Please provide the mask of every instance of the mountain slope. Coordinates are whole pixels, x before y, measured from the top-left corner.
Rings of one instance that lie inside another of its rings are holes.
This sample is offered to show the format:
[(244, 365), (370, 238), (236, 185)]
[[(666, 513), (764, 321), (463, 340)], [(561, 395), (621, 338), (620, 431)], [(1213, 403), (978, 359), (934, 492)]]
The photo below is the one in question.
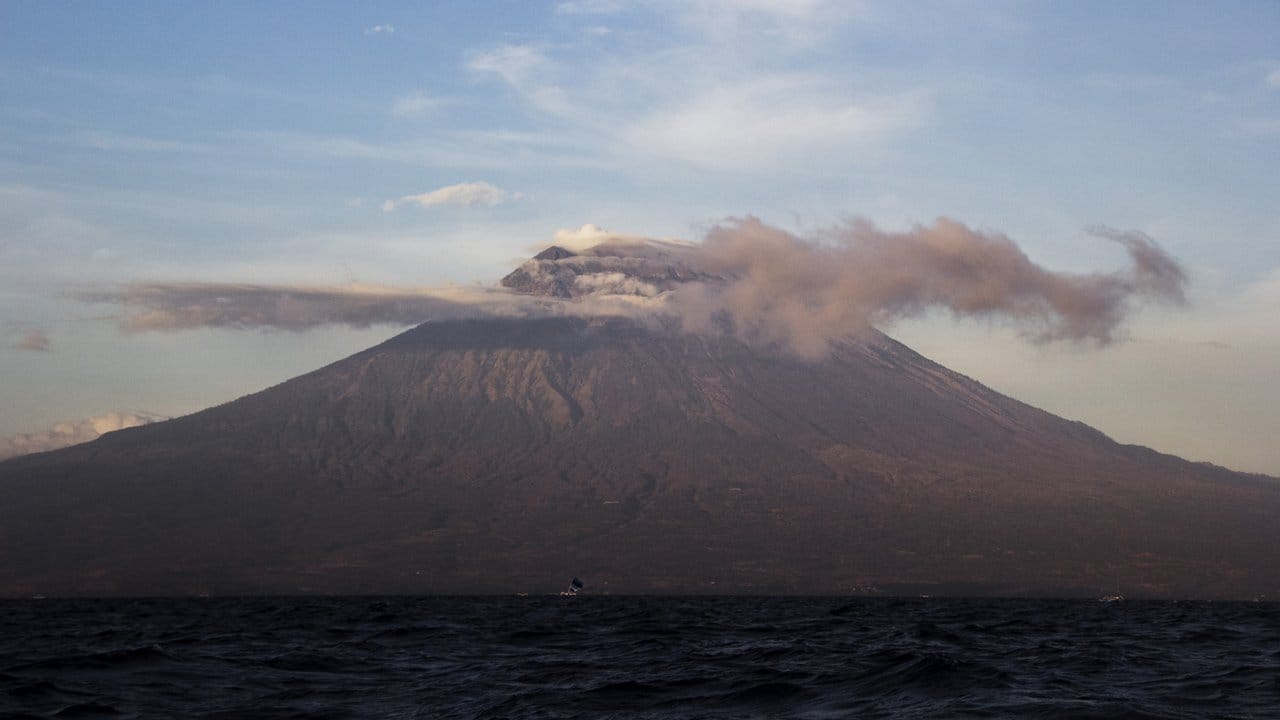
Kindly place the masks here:
[(821, 363), (757, 351), (729, 338), (662, 333), (622, 320), (543, 319), (430, 322), (357, 355), (254, 395), (186, 417), (106, 435), (94, 443), (0, 464), (0, 593), (548, 592), (578, 574), (598, 592), (919, 592), (1247, 597), (1280, 593), (1280, 483), (1114, 443), (1098, 432), (1019, 403), (947, 370), (874, 331), (841, 344)]

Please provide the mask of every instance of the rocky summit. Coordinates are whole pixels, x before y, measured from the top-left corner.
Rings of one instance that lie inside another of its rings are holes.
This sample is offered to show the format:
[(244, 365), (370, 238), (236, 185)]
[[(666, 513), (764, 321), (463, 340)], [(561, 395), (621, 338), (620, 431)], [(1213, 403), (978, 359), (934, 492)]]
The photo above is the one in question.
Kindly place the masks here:
[(872, 330), (834, 344), (827, 358), (812, 360), (747, 346), (730, 336), (669, 333), (623, 319), (542, 318), (432, 321), (344, 360), (245, 398), (173, 420), (111, 433), (92, 443), (0, 463), (0, 592), (7, 595), (477, 593), (554, 592), (576, 575), (595, 593), (1102, 595), (1215, 598), (1280, 598), (1280, 482), (1115, 443), (1101, 433), (998, 394)]

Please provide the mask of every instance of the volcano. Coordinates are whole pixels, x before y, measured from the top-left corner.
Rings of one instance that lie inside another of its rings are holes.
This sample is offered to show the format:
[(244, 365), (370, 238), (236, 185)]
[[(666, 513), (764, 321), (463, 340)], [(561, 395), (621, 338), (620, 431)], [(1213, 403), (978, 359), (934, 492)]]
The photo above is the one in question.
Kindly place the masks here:
[[(1112, 442), (1096, 430), (1013, 400), (925, 358), (873, 328), (837, 341), (817, 360), (747, 344), (730, 334), (677, 332), (619, 317), (476, 318), (425, 323), (378, 346), (253, 395), (174, 420), (109, 433), (92, 443), (0, 463), (0, 593), (62, 595), (477, 593), (555, 592), (576, 575), (595, 593), (904, 594), (1248, 598), (1280, 596), (1280, 482)], [(562, 262), (566, 251), (533, 262)], [(512, 282), (531, 283), (528, 268)]]

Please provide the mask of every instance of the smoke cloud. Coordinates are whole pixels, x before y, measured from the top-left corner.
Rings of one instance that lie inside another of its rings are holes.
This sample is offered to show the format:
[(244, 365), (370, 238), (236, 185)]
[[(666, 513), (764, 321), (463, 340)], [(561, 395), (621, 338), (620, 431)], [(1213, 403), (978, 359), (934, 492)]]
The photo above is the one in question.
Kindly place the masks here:
[(1137, 301), (1184, 303), (1187, 278), (1180, 265), (1145, 234), (1094, 227), (1092, 234), (1123, 246), (1129, 257), (1129, 267), (1117, 271), (1076, 274), (1050, 271), (1031, 261), (1011, 239), (999, 233), (978, 231), (946, 218), (902, 232), (887, 232), (862, 219), (802, 237), (749, 217), (729, 220), (711, 229), (700, 243), (617, 235), (593, 226), (557, 233), (557, 243), (504, 277), (500, 287), (461, 286), (438, 289), (366, 287), (301, 287), (222, 284), (137, 284), (79, 295), (82, 299), (125, 306), (121, 324), (128, 332), (202, 327), (304, 329), (325, 325), (409, 324), (470, 317), (625, 316), (695, 333), (730, 333), (757, 347), (775, 346), (807, 356), (822, 355), (830, 340), (940, 308), (960, 317), (977, 317), (1012, 323), (1033, 341), (1110, 342)]
[(49, 451), (94, 440), (108, 432), (147, 424), (168, 418), (147, 413), (110, 412), (103, 415), (82, 420), (62, 422), (44, 432), (20, 434), (0, 439), (0, 460), (27, 454)]

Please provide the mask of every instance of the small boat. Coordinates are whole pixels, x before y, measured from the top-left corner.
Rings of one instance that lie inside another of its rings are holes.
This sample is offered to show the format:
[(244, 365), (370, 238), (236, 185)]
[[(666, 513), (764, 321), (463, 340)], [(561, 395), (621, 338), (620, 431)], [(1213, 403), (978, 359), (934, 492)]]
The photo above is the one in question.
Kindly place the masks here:
[(1114, 594), (1109, 594), (1111, 595), (1106, 595), (1099, 598), (1099, 602), (1106, 603), (1111, 603), (1123, 601), (1124, 597), (1122, 595)]
[(577, 596), (578, 592), (583, 589), (584, 585), (580, 579), (574, 577), (571, 582), (567, 590), (561, 592), (559, 596), (566, 596), (570, 597)]

